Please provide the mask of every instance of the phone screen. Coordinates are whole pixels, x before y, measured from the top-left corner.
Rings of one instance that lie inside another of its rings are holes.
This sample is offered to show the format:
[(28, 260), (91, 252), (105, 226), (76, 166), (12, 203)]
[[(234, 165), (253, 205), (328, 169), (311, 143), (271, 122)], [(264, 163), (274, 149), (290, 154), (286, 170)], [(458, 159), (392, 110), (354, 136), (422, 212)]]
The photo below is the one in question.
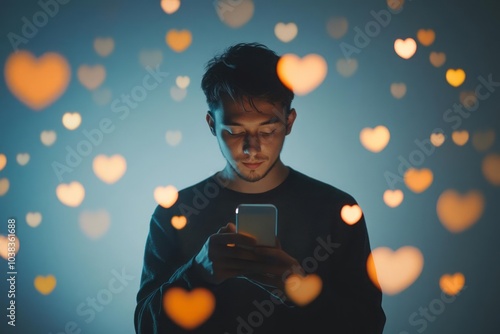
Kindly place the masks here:
[(247, 234), (251, 235), (257, 239), (257, 243), (258, 245), (275, 247), (276, 243), (275, 238), (277, 234), (277, 208), (271, 204), (240, 204), (236, 209), (236, 227), (237, 233)]

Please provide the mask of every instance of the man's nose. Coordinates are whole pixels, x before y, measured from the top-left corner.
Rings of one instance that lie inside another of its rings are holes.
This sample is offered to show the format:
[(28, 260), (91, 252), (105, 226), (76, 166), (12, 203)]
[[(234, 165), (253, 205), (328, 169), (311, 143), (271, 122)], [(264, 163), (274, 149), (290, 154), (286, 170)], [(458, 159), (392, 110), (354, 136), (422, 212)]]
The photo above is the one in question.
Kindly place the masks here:
[(258, 152), (260, 152), (260, 141), (257, 134), (253, 135), (247, 133), (244, 140), (243, 146), (243, 150), (245, 154), (250, 154)]

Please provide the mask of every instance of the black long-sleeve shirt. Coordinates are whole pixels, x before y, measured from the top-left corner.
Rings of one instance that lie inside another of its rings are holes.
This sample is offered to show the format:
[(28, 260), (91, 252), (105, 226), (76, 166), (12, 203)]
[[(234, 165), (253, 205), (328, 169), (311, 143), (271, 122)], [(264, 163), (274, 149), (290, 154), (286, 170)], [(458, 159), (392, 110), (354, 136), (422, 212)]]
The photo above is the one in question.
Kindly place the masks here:
[[(382, 333), (387, 318), (381, 306), (382, 293), (369, 279), (366, 268), (366, 261), (371, 249), (364, 216), (354, 225), (349, 225), (342, 221), (340, 214), (342, 206), (356, 204), (355, 199), (347, 193), (335, 187), (312, 178), (290, 168), (290, 173), (280, 185), (266, 192), (257, 194), (240, 193), (227, 188), (215, 175), (180, 191), (176, 203), (168, 209), (158, 205), (151, 219), (149, 234), (146, 241), (143, 270), (135, 314), (136, 333), (203, 333), (207, 334), (260, 333), (364, 333), (375, 334)], [(278, 236), (282, 249), (299, 262), (307, 273), (314, 273), (321, 278), (323, 286), (320, 295), (306, 306), (295, 305), (283, 294), (281, 300), (270, 294), (271, 289), (242, 278), (231, 278), (218, 285), (207, 284), (193, 273), (192, 261), (210, 235), (229, 222), (235, 222), (235, 208), (241, 203), (272, 203), (278, 208)], [(215, 297), (215, 310), (208, 320), (195, 329), (187, 331), (178, 326), (165, 313), (162, 306), (163, 294), (170, 288), (175, 286), (190, 290), (200, 286), (209, 289)], [(187, 225), (179, 230), (174, 228), (171, 223), (172, 216), (182, 216), (187, 217)]]

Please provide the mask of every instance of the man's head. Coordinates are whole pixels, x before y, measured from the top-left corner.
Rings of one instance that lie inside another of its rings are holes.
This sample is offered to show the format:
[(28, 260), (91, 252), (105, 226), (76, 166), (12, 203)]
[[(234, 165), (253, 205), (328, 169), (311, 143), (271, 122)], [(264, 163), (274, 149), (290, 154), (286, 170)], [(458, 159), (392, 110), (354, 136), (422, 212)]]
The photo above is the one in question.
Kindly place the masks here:
[(211, 131), (217, 138), (222, 153), (226, 159), (232, 172), (244, 181), (257, 182), (273, 171), (274, 167), (278, 164), (282, 166), (279, 156), (284, 143), (285, 136), (289, 134), (296, 116), (295, 110), (290, 108), (294, 95), (290, 89), (283, 85), (277, 74), (276, 67), (280, 57), (274, 52), (263, 45), (255, 43), (241, 43), (230, 47), (207, 63), (206, 72), (202, 80), (202, 88), (206, 96), (209, 109), (206, 118)]
[(281, 82), (277, 74), (277, 64), (280, 58), (276, 53), (265, 46), (257, 43), (239, 43), (228, 48), (221, 54), (211, 59), (206, 66), (206, 72), (203, 77), (201, 85), (206, 97), (210, 112), (212, 112), (220, 107), (222, 99), (227, 97), (233, 100), (241, 102), (242, 98), (250, 98), (250, 102), (255, 98), (259, 98), (272, 103), (281, 103), (287, 112), (290, 110), (291, 104), (295, 94)]

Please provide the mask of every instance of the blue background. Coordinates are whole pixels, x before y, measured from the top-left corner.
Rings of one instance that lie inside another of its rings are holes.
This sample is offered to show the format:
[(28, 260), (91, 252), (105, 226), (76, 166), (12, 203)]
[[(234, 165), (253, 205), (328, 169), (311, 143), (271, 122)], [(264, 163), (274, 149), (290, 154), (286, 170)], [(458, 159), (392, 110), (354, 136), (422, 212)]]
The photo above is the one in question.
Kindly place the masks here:
[[(374, 18), (369, 12), (387, 10), (386, 1), (256, 1), (253, 18), (241, 28), (231, 28), (219, 20), (213, 1), (183, 1), (178, 11), (170, 15), (162, 11), (158, 1), (72, 1), (64, 5), (28, 42), (18, 47), (38, 56), (50, 51), (63, 55), (71, 65), (72, 79), (64, 95), (38, 113), (23, 104), (9, 91), (3, 78), (0, 82), (0, 150), (8, 159), (0, 177), (10, 180), (10, 190), (0, 198), (0, 234), (7, 234), (7, 218), (16, 217), (20, 249), (17, 255), (17, 327), (7, 327), (5, 315), (1, 316), (1, 333), (60, 333), (71, 320), (85, 333), (133, 333), (133, 316), (150, 216), (156, 205), (152, 192), (158, 186), (174, 185), (178, 190), (204, 179), (224, 166), (224, 161), (204, 119), (207, 108), (200, 84), (206, 60), (235, 42), (262, 42), (279, 54), (294, 53), (301, 57), (311, 53), (321, 54), (328, 63), (328, 75), (322, 84), (310, 94), (296, 97), (293, 103), (298, 115), (292, 134), (288, 136), (281, 156), (284, 162), (298, 170), (347, 191), (357, 199), (365, 215), (373, 248), (385, 246), (394, 249), (409, 245), (416, 247), (424, 254), (424, 269), (416, 281), (401, 293), (384, 296), (383, 305), (387, 315), (386, 333), (417, 333), (421, 327), (410, 324), (409, 315), (441, 298), (439, 279), (445, 273), (462, 272), (466, 278), (466, 289), (425, 327), (424, 333), (497, 333), (500, 326), (500, 307), (499, 188), (486, 180), (480, 169), (485, 155), (500, 152), (498, 137), (486, 152), (476, 150), (470, 141), (461, 147), (451, 141), (452, 123), (443, 120), (443, 113), (459, 101), (459, 92), (476, 89), (479, 75), (500, 82), (500, 10), (497, 1), (448, 1), (407, 0), (401, 12), (391, 14), (391, 22), (354, 56), (360, 66), (350, 78), (342, 77), (334, 66), (343, 56), (339, 43), (354, 44), (356, 26), (363, 30)], [(82, 64), (105, 66), (107, 77), (97, 92), (111, 91), (111, 101), (131, 92), (148, 73), (139, 61), (139, 53), (146, 50), (160, 51), (163, 59), (158, 68), (169, 75), (123, 120), (107, 104), (96, 103), (95, 95), (79, 82), (75, 73)], [(394, 186), (404, 191), (405, 199), (396, 209), (385, 205), (381, 196), (389, 186), (384, 175), (387, 171), (397, 175), (401, 157), (406, 159), (418, 148), (414, 141), (427, 139), (435, 128), (442, 128), (447, 138), (421, 165), (434, 171), (434, 182), (424, 193), (414, 194), (401, 181)], [(476, 188), (484, 195), (486, 206), (479, 222), (464, 232), (453, 234), (444, 228), (436, 214), (436, 200), (447, 188), (465, 192)], [(42, 8), (34, 1), (2, 1), (0, 16), (0, 61), (2, 65), (14, 51), (6, 35), (11, 32), (21, 35), (24, 16), (30, 20)], [(111, 119), (115, 127), (72, 172), (58, 180), (51, 163), (66, 161), (66, 145), (75, 148), (85, 137), (81, 131), (97, 129), (102, 118)], [(473, 134), (483, 130), (500, 134), (500, 92), (495, 91), (459, 126)], [(77, 306), (108, 288), (116, 270), (133, 277), (90, 322), (77, 311)], [(112, 186), (98, 179), (91, 168), (94, 156), (120, 154), (127, 160), (127, 173)], [(437, 40), (428, 48), (418, 43), (417, 53), (409, 60), (402, 59), (392, 49), (396, 38), (416, 37), (418, 29), (434, 29)], [(108, 232), (94, 241), (85, 235), (78, 224), (80, 213), (106, 210), (112, 219)], [(363, 128), (383, 124), (391, 131), (391, 141), (381, 153), (370, 152), (361, 145), (358, 135)], [(56, 199), (56, 186), (73, 181), (83, 183), (87, 195), (81, 205), (73, 209)], [(190, 29), (194, 39), (187, 50), (177, 54), (165, 44), (165, 33), (171, 29)], [(289, 44), (279, 41), (273, 33), (277, 22), (295, 22), (300, 32)], [(347, 33), (339, 40), (332, 38), (325, 28), (330, 17), (344, 16), (350, 24)], [(57, 287), (48, 295), (39, 294), (32, 285), (36, 276), (53, 274), (57, 279)], [(177, 102), (169, 93), (179, 75), (191, 77), (186, 98)], [(455, 89), (444, 80), (447, 68), (463, 68), (468, 75), (463, 85)], [(110, 56), (102, 57), (92, 48), (95, 38), (112, 37), (116, 46)], [(70, 132), (61, 123), (62, 114), (77, 110), (83, 117), (79, 128)], [(446, 52), (447, 62), (439, 69), (429, 64), (430, 51)], [(57, 141), (49, 148), (40, 142), (40, 132), (51, 129), (57, 133)], [(404, 81), (408, 93), (400, 100), (390, 94), (390, 84)], [(41, 212), (43, 221), (36, 229), (26, 225), (27, 212)], [(165, 132), (182, 131), (182, 140), (176, 147), (166, 144)], [(7, 284), (3, 278), (0, 286), (1, 308), (5, 313)], [(17, 153), (29, 152), (31, 159), (24, 167), (15, 162)], [(0, 259), (0, 267), (7, 272), (7, 261)]]

